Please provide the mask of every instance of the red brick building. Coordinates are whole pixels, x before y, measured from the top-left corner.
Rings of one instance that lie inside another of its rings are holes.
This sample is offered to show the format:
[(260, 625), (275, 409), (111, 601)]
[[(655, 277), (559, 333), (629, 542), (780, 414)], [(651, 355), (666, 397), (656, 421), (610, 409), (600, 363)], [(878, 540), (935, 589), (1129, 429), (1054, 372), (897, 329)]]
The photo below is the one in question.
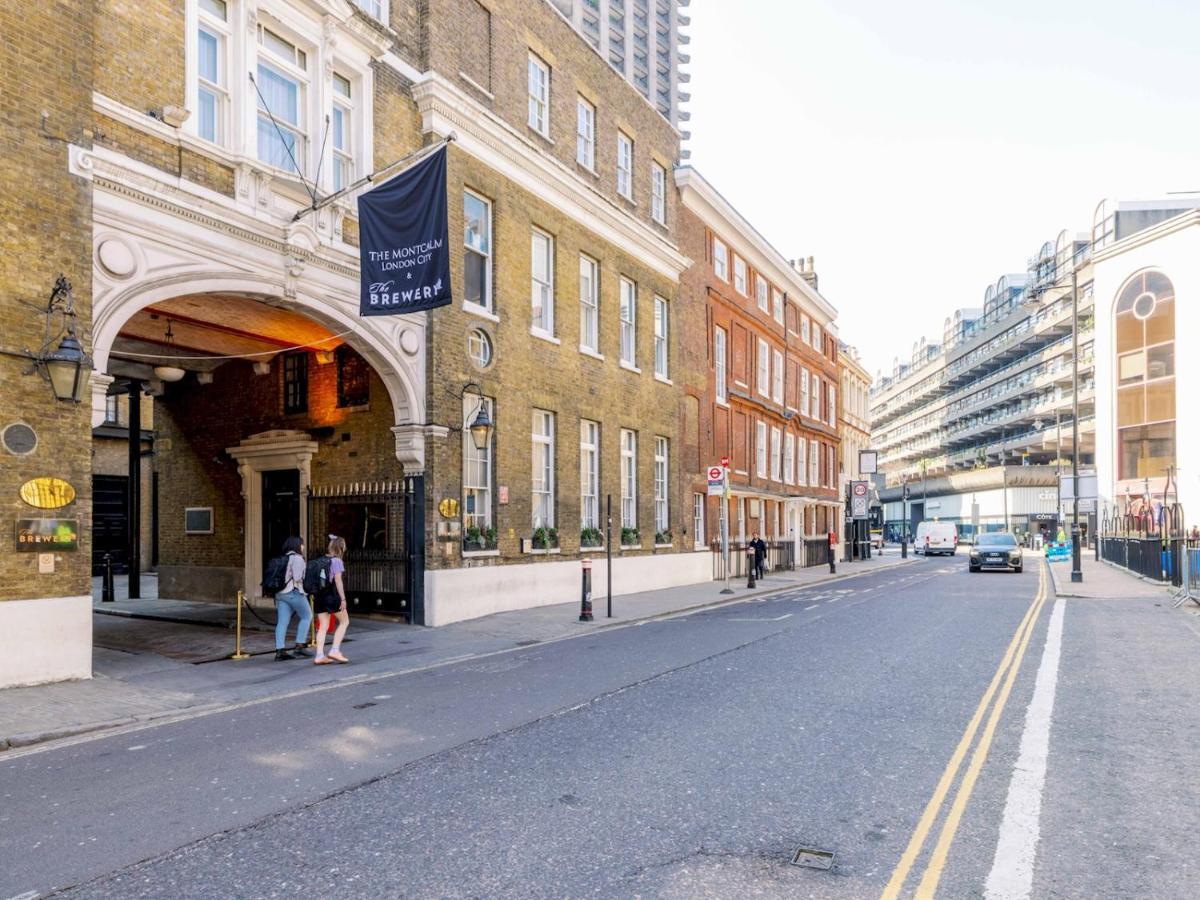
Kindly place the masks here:
[(681, 344), (691, 356), (687, 368), (693, 379), (684, 389), (697, 400), (699, 461), (694, 480), (693, 509), (696, 540), (712, 543), (720, 538), (720, 498), (706, 496), (705, 469), (729, 457), (732, 494), (727, 504), (730, 539), (738, 543), (759, 532), (767, 541), (791, 541), (799, 551), (805, 538), (815, 541), (840, 530), (839, 463), (839, 376), (835, 309), (817, 292), (811, 267), (785, 260), (694, 168), (676, 170), (681, 197), (680, 247), (694, 262), (681, 281), (681, 299), (688, 307)]

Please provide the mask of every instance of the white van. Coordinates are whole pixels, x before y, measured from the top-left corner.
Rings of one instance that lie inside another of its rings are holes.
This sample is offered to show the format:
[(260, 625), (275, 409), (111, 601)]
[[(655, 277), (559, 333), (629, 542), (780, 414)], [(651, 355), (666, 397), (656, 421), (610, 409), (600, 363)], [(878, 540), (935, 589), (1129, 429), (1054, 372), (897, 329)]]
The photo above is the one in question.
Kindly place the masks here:
[(951, 523), (932, 521), (923, 521), (918, 524), (913, 551), (927, 555), (940, 554), (955, 555), (958, 541), (957, 528)]

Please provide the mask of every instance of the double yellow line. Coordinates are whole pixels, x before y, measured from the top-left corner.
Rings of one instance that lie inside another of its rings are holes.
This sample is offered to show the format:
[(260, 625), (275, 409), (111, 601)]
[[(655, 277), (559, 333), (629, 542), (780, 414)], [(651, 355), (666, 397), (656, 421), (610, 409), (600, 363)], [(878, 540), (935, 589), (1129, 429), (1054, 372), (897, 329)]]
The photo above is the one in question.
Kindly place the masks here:
[(985, 727), (944, 821), (938, 839), (914, 895), (922, 900), (933, 898), (946, 863), (949, 851), (980, 772), (988, 754), (998, 723), (1010, 694), (1037, 621), (1048, 595), (1046, 569), (1040, 564), (1038, 591), (1012, 639), (991, 682), (966, 728), (923, 814), (882, 895), (882, 900), (893, 900), (899, 896), (943, 807), (946, 798), (989, 707), (996, 698)]

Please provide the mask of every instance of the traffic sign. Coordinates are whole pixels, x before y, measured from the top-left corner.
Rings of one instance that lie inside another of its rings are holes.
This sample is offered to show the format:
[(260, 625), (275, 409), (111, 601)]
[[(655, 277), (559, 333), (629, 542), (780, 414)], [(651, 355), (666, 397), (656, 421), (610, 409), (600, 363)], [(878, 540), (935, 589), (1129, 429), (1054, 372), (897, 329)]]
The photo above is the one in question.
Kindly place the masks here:
[(707, 493), (710, 496), (722, 496), (725, 494), (726, 482), (726, 468), (723, 466), (710, 466), (707, 471), (708, 488)]
[(730, 457), (722, 457), (720, 463), (721, 467), (728, 469), (730, 466)]
[(853, 481), (851, 485), (851, 518), (857, 520), (866, 520), (869, 516), (869, 481)]
[(864, 481), (853, 482), (853, 493), (855, 497), (866, 497), (868, 493), (868, 483)]

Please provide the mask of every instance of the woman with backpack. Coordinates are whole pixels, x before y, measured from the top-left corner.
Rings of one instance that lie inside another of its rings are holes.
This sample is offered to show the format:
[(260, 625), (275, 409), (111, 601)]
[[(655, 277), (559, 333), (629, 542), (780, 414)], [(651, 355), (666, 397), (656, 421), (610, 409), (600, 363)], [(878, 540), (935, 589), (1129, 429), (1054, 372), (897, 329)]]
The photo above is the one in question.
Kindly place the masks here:
[[(343, 560), (347, 545), (343, 538), (331, 535), (327, 546), (326, 557), (321, 560), (323, 587), (317, 592), (315, 600), (318, 618), (318, 626), (316, 638), (317, 645), (315, 665), (324, 665), (332, 662), (345, 663), (350, 661), (339, 651), (349, 623), (344, 584), (345, 565)], [(325, 638), (333, 617), (337, 620), (330, 653), (325, 655)], [(326, 559), (328, 563), (327, 575), (325, 568)]]
[[(285, 563), (282, 589), (275, 594), (277, 620), (275, 633), (276, 653), (276, 661), (310, 656), (304, 648), (312, 617), (312, 613), (303, 586), (305, 572), (304, 547), (302, 538), (293, 536), (286, 539), (283, 547)], [(298, 619), (294, 645), (290, 652), (285, 647), (288, 626), (293, 613)]]

